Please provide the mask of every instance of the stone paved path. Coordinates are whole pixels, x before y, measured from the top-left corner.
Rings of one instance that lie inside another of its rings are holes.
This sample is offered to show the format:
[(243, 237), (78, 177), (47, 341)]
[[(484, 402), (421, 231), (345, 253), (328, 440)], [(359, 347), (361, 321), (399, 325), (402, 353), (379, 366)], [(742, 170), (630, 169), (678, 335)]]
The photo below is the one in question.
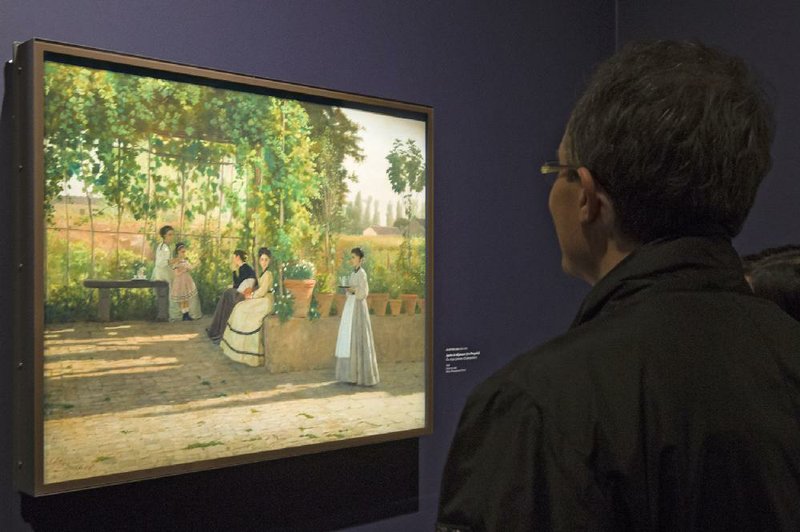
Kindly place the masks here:
[(264, 368), (252, 368), (231, 361), (205, 337), (204, 329), (211, 319), (207, 318), (193, 322), (159, 323), (150, 322), (88, 323), (50, 326), (45, 335), (45, 483), (50, 483), (343, 439), (424, 427), (424, 368), (422, 363), (379, 363), (382, 383), (371, 389), (332, 381), (332, 369), (270, 375)]

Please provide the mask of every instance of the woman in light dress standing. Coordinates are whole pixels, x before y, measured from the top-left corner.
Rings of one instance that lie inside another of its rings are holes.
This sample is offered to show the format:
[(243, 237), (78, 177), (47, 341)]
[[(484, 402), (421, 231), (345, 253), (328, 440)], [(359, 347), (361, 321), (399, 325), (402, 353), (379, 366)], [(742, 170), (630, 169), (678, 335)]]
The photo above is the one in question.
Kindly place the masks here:
[(180, 311), (177, 303), (170, 298), (174, 276), (173, 266), (174, 262), (171, 249), (171, 245), (175, 237), (173, 226), (165, 225), (160, 228), (159, 233), (161, 240), (155, 251), (155, 263), (153, 272), (151, 278), (154, 281), (159, 280), (168, 282), (168, 314), (170, 320), (174, 320)]
[(171, 284), (174, 277), (174, 273), (172, 267), (174, 263), (171, 250), (171, 245), (175, 238), (173, 226), (165, 225), (159, 229), (159, 234), (162, 240), (155, 250), (155, 264), (151, 280), (161, 280), (166, 281)]
[(369, 292), (367, 275), (362, 267), (364, 254), (360, 247), (351, 249), (350, 265), (354, 268), (348, 279), (347, 295), (340, 322), (335, 352), (336, 362), (335, 377), (338, 381), (365, 386), (373, 386), (380, 382), (376, 353), (368, 306), (366, 299)]
[(190, 314), (190, 310), (195, 300), (198, 300), (195, 305), (199, 307), (199, 300), (197, 287), (190, 273), (193, 268), (186, 256), (186, 244), (180, 241), (175, 248), (175, 258), (172, 264), (172, 268), (174, 271), (174, 276), (170, 291), (170, 300), (175, 302), (179, 305), (183, 321), (192, 321)]
[(259, 249), (258, 254), (259, 265), (262, 272), (258, 282), (258, 289), (244, 296), (244, 300), (236, 303), (226, 323), (225, 329), (220, 343), (224, 354), (235, 361), (252, 366), (263, 366), (265, 362), (265, 348), (264, 341), (266, 332), (264, 328), (264, 319), (272, 312), (274, 304), (273, 293), (273, 273), (268, 269), (272, 255), (270, 250), (265, 247)]

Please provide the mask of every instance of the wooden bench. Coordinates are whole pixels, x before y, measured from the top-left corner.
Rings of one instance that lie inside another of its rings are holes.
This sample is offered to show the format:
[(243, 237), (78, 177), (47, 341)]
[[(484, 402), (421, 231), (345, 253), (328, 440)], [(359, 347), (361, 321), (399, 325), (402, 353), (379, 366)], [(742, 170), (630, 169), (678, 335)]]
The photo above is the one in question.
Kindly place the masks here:
[(169, 285), (167, 281), (158, 280), (154, 281), (144, 279), (122, 280), (110, 280), (86, 279), (83, 283), (86, 288), (99, 288), (98, 320), (105, 322), (110, 321), (110, 289), (137, 289), (150, 288), (155, 289), (157, 300), (157, 312), (156, 321), (168, 321), (169, 315)]

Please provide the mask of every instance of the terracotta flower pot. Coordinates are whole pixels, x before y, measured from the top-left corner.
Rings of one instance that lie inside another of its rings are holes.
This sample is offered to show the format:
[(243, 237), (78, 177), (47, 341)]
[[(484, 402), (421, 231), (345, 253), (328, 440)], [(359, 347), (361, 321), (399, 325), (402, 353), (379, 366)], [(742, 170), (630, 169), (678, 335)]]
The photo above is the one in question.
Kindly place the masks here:
[(406, 315), (414, 315), (416, 310), (417, 298), (418, 296), (415, 294), (401, 294), (400, 298), (403, 302), (403, 308)]
[(311, 299), (316, 280), (312, 279), (308, 280), (302, 280), (286, 279), (284, 282), (284, 287), (292, 293), (294, 300), (294, 306), (293, 317), (297, 317), (302, 318), (306, 317), (310, 309)]
[(386, 316), (386, 311), (387, 305), (389, 298), (389, 293), (371, 293), (368, 295), (369, 305), (373, 311), (376, 316)]
[(388, 301), (391, 313), (391, 316), (397, 316), (400, 314), (403, 304), (403, 300), (399, 299), (390, 299)]
[(339, 317), (342, 315), (346, 299), (346, 294), (342, 293), (335, 293), (336, 309), (336, 313)]
[(320, 314), (320, 317), (324, 318), (329, 316), (331, 311), (332, 303), (333, 305), (334, 294), (330, 293), (318, 293), (316, 296), (317, 303), (317, 307)]

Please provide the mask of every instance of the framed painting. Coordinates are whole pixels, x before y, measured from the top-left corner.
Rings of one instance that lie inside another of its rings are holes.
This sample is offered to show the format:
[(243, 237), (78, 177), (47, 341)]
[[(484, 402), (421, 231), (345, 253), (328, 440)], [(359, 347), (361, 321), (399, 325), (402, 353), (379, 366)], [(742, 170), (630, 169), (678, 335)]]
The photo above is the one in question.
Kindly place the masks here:
[(323, 89), (42, 40), (32, 40), (17, 46), (12, 66), (15, 119), (15, 254), (18, 264), (15, 298), (15, 453), (19, 489), (35, 496), (419, 436), (432, 431), (432, 108), (425, 106)]

